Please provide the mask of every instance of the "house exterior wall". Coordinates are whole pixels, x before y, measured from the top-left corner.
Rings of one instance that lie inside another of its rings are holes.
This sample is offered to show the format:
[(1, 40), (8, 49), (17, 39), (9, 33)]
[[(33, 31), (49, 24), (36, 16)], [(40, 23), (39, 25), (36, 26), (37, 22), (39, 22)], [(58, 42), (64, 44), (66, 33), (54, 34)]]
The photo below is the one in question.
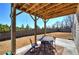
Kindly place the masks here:
[(78, 18), (79, 14), (74, 14), (74, 21), (72, 31), (75, 44), (77, 48), (79, 54), (79, 20), (78, 22), (79, 19)]

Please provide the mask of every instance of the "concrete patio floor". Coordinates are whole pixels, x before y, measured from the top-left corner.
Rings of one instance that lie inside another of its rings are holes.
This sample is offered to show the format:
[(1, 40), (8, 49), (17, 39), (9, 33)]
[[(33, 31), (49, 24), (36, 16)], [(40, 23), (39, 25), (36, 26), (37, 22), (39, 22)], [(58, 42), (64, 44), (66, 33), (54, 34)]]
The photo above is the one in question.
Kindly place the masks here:
[[(63, 52), (62, 55), (78, 55), (78, 53), (76, 47), (74, 43), (74, 41), (70, 40), (63, 39), (59, 38), (56, 38), (55, 44), (59, 46), (64, 47), (64, 51), (61, 52)], [(28, 46), (25, 46), (16, 50), (16, 54), (19, 55), (24, 55), (26, 51), (27, 52), (31, 47), (31, 45), (26, 45)], [(41, 42), (40, 41), (36, 42), (38, 43), (39, 46)]]
[(78, 53), (76, 47), (74, 43), (74, 41), (70, 40), (63, 39), (59, 38), (56, 38), (56, 45), (58, 45), (64, 47), (63, 55), (78, 55)]

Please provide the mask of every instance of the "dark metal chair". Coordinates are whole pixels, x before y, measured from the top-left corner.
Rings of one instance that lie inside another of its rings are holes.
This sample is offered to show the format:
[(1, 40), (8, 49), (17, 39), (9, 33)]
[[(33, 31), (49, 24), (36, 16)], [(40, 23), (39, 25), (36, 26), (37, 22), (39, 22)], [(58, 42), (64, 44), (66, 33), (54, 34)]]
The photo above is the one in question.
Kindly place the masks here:
[(38, 44), (32, 43), (32, 42), (31, 38), (30, 41), (32, 48), (30, 50), (31, 53), (34, 53), (38, 50), (36, 49), (38, 46)]
[(38, 44), (32, 43), (32, 42), (31, 38), (30, 41), (32, 48), (34, 48), (38, 46)]

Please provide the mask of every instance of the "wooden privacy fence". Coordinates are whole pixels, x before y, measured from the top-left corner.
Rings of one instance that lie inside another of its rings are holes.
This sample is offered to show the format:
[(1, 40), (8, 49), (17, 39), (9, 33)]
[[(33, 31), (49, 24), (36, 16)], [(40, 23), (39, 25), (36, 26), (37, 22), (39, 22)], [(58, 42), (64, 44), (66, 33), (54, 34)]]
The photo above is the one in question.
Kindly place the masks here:
[[(26, 31), (27, 30), (23, 30), (21, 31), (17, 31), (16, 34), (17, 39), (18, 37), (29, 36), (34, 35), (34, 30), (30, 30)], [(7, 40), (11, 39), (11, 32), (3, 32), (5, 33), (0, 33), (0, 41)], [(71, 29), (46, 29), (47, 34), (48, 33), (55, 32), (71, 32)], [(37, 34), (44, 34), (44, 30), (38, 29), (37, 32)]]
[[(34, 35), (34, 30), (30, 30), (26, 31), (25, 30), (23, 31), (17, 31), (16, 34), (17, 39), (18, 37), (29, 36)], [(0, 41), (11, 39), (11, 32), (3, 32), (5, 33), (0, 33)], [(38, 30), (37, 33), (38, 34), (44, 33)], [(38, 31), (39, 31), (39, 32), (38, 33)]]

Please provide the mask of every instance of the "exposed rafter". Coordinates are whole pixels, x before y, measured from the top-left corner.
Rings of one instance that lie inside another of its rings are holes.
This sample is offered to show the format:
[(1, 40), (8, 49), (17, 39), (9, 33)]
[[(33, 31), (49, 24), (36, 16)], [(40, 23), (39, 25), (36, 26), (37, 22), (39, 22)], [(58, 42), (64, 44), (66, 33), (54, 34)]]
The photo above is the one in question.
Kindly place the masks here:
[(79, 13), (79, 5), (78, 3), (76, 13)]
[(43, 14), (45, 18), (46, 15), (52, 16), (50, 15), (52, 15), (63, 12), (66, 13), (64, 11), (70, 10), (74, 8), (74, 10), (77, 5), (76, 3), (73, 7), (72, 4), (70, 7), (66, 6), (65, 8), (61, 8), (61, 10), (56, 11), (58, 10), (52, 11), (47, 14)]
[(20, 8), (21, 9), (27, 4), (23, 4)]
[(52, 7), (53, 8), (61, 4), (62, 3), (59, 3), (52, 6), (51, 4), (51, 7), (47, 8), (44, 10), (38, 12), (36, 13), (41, 14), (48, 11), (49, 9), (50, 11)]
[(67, 6), (67, 7), (71, 4), (61, 5), (63, 4), (59, 5), (61, 7), (56, 6), (59, 8), (54, 7), (56, 8), (50, 8), (52, 9), (48, 10), (44, 13), (41, 13), (44, 15), (52, 12), (53, 10), (53, 12), (57, 11), (61, 11), (59, 10), (62, 9)]
[(43, 6), (37, 9), (30, 13), (33, 13), (47, 6), (48, 5), (49, 5), (49, 3), (44, 5)]
[(31, 10), (37, 6), (39, 4), (37, 3), (35, 4), (30, 8), (25, 11), (27, 12)]
[[(63, 15), (67, 15), (72, 14), (77, 11), (77, 7), (78, 3), (34, 3), (30, 5), (22, 4), (21, 6), (20, 3), (16, 5), (19, 7), (15, 7), (18, 9), (25, 12), (30, 14), (44, 19), (48, 19), (61, 16)], [(73, 10), (73, 8), (74, 8), (74, 9)]]
[(54, 14), (52, 15), (54, 16), (50, 15), (46, 17), (47, 19), (55, 17), (58, 17), (66, 15), (73, 14), (75, 13), (76, 9), (73, 8), (73, 9), (70, 10), (70, 9), (66, 11)]

